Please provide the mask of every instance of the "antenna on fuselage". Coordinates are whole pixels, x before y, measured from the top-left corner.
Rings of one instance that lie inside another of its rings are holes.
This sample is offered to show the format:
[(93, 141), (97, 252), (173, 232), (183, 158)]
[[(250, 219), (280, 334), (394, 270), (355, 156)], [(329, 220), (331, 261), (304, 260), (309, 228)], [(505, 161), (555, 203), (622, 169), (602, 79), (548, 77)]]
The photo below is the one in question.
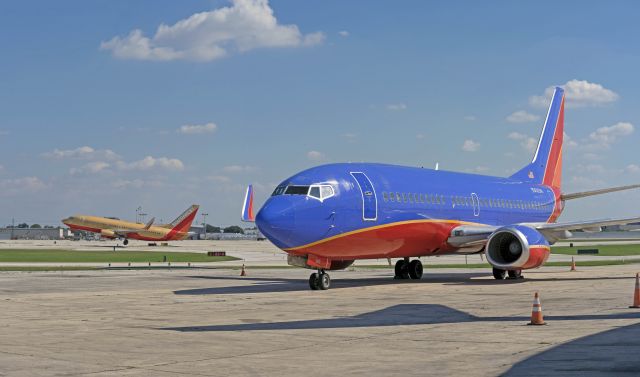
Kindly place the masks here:
[(439, 163), (437, 162), (435, 166), (435, 170), (439, 170)]

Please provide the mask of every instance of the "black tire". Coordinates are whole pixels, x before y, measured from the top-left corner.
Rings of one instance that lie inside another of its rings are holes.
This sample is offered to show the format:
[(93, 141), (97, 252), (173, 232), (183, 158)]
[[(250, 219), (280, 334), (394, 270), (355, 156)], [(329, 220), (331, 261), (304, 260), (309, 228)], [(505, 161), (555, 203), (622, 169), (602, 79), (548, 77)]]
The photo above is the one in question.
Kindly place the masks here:
[(508, 274), (509, 279), (522, 279), (522, 270), (510, 270), (509, 269)]
[(331, 280), (329, 274), (323, 273), (319, 275), (318, 283), (319, 289), (324, 290), (325, 290), (329, 289)]
[(505, 279), (507, 275), (507, 271), (502, 269), (494, 268), (493, 269), (493, 275), (496, 280), (501, 280)]
[(409, 267), (407, 263), (403, 260), (401, 259), (396, 262), (395, 267), (395, 279), (408, 279), (409, 277)]
[(423, 274), (423, 266), (420, 260), (417, 259), (410, 262), (409, 265), (408, 269), (409, 275), (411, 279), (418, 280), (422, 278)]
[(123, 243), (125, 246), (128, 245), (129, 242), (128, 239), (125, 239), (123, 242)]
[(319, 288), (319, 277), (317, 273), (312, 273), (309, 278), (309, 286), (311, 289), (312, 290), (318, 290)]

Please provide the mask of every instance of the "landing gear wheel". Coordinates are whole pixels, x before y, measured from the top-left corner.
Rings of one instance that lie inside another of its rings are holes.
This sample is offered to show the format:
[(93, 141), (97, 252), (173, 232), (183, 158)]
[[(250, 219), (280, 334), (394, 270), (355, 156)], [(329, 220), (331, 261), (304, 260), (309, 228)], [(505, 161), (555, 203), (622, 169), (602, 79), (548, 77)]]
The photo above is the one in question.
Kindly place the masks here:
[(319, 284), (319, 277), (318, 273), (312, 273), (309, 278), (309, 285), (312, 290), (316, 290), (320, 289)]
[(125, 239), (123, 242), (123, 243), (125, 246), (128, 245), (129, 242), (128, 239)]
[(493, 275), (496, 280), (501, 280), (505, 279), (506, 275), (507, 275), (507, 271), (502, 269), (494, 268), (493, 269)]
[(330, 285), (330, 278), (329, 274), (325, 273), (321, 273), (319, 276), (319, 287), (321, 290), (325, 290), (329, 289)]
[(421, 278), (423, 274), (423, 268), (422, 264), (420, 260), (417, 259), (410, 262), (408, 267), (408, 271), (410, 278), (416, 280), (421, 279)]
[(397, 279), (408, 279), (409, 277), (409, 264), (404, 260), (398, 260), (395, 265), (395, 274), (394, 278)]
[(523, 278), (522, 274), (522, 270), (509, 270), (508, 273), (508, 278), (511, 279), (521, 279)]

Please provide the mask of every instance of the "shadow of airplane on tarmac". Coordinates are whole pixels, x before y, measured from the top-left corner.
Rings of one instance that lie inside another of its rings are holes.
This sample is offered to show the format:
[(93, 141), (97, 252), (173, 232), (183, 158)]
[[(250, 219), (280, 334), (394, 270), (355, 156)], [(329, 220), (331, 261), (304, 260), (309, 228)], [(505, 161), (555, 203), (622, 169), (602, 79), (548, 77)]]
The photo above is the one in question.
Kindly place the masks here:
[[(399, 304), (384, 309), (352, 316), (335, 318), (279, 322), (238, 324), (226, 325), (212, 325), (162, 328), (162, 329), (183, 332), (190, 332), (249, 331), (319, 329), (328, 329), (417, 325), (439, 324), (473, 322), (497, 322), (514, 321), (525, 322), (529, 320), (529, 316), (514, 316), (480, 317), (439, 304)], [(640, 312), (621, 313), (586, 315), (544, 316), (547, 321), (603, 320), (612, 319), (640, 319)]]

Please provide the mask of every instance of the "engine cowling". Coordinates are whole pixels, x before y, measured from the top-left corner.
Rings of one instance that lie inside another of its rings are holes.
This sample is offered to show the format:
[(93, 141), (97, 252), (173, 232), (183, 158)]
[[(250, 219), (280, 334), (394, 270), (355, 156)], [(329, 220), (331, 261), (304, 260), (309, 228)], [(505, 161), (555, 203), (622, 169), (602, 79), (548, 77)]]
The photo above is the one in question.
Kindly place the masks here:
[(104, 229), (100, 231), (101, 237), (108, 238), (116, 238), (116, 235), (114, 231), (110, 230), (108, 230)]
[(518, 270), (535, 268), (541, 266), (548, 258), (550, 251), (549, 244), (543, 235), (535, 229), (521, 225), (516, 225), (507, 227), (500, 228), (491, 235), (486, 245), (486, 254), (488, 262), (496, 268), (507, 270)]

